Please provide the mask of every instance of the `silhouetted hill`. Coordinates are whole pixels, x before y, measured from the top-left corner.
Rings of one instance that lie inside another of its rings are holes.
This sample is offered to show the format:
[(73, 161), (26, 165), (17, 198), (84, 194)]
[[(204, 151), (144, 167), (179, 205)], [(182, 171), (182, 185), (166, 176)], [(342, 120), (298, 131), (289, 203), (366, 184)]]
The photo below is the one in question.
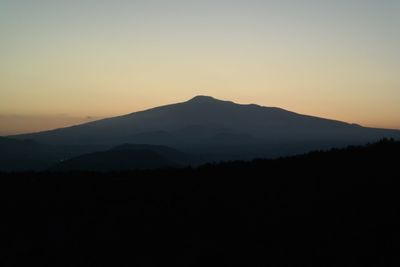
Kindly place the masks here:
[(60, 161), (70, 157), (85, 153), (94, 149), (94, 147), (82, 146), (61, 146), (42, 144), (32, 140), (18, 140), (10, 138), (0, 137), (0, 171), (20, 171), (39, 170), (43, 170)]
[(213, 154), (213, 159), (246, 158), (250, 159), (255, 156), (278, 156), (304, 152), (314, 149), (327, 148), (352, 144), (363, 144), (385, 137), (400, 138), (400, 132), (395, 130), (375, 129), (338, 121), (303, 115), (277, 108), (254, 105), (242, 105), (205, 96), (198, 96), (186, 102), (168, 105), (126, 115), (97, 121), (71, 127), (38, 133), (19, 135), (14, 138), (30, 139), (49, 144), (97, 144), (114, 146), (123, 143), (162, 145), (166, 145), (193, 153)]
[(400, 176), (398, 169), (400, 154), (400, 143), (392, 140), (384, 140), (366, 146), (315, 152), (298, 156), (273, 160), (238, 161), (221, 164), (208, 164), (198, 168), (193, 168), (107, 173), (38, 173), (0, 174), (1, 241), (3, 248), (0, 259), (0, 266), (143, 266), (186, 265), (207, 266), (210, 262), (214, 265), (275, 266), (399, 266), (399, 230)]
[(86, 154), (63, 161), (57, 164), (50, 169), (54, 171), (118, 171), (140, 169), (150, 169), (172, 167), (181, 167), (196, 163), (196, 158), (195, 157), (165, 146), (143, 145), (138, 145), (124, 144), (110, 150)]
[(196, 165), (202, 162), (204, 163), (205, 160), (198, 156), (193, 155), (185, 153), (170, 147), (160, 145), (138, 144), (124, 144), (111, 149), (114, 150), (119, 150), (117, 151), (126, 150), (147, 150), (155, 152), (168, 159), (179, 164), (180, 165), (184, 166), (192, 164)]
[(163, 157), (159, 154), (148, 150), (133, 150), (135, 151), (125, 150), (119, 151), (113, 150), (115, 151), (97, 152), (83, 155), (70, 159), (66, 160), (58, 164), (51, 168), (52, 171), (78, 171), (76, 170), (85, 171), (116, 171), (140, 169), (146, 169), (163, 168), (177, 166), (177, 164)]

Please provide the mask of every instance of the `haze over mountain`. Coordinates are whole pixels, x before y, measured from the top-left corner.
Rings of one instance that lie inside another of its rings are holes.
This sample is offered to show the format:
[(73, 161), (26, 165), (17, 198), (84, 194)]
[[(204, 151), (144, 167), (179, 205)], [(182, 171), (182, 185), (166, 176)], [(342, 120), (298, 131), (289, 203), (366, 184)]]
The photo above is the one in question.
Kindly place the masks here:
[(167, 105), (129, 114), (65, 128), (42, 132), (12, 136), (18, 139), (29, 139), (48, 144), (79, 145), (106, 145), (110, 147), (124, 143), (139, 144), (165, 145), (202, 153), (216, 153), (216, 148), (219, 148), (219, 152), (231, 155), (236, 154), (245, 157), (248, 153), (249, 157), (268, 155), (282, 155), (315, 149), (370, 142), (386, 137), (391, 138), (400, 138), (400, 131), (383, 129), (367, 128), (354, 124), (333, 120), (299, 114), (275, 107), (264, 107), (253, 104), (244, 105), (220, 100), (207, 96), (196, 96), (188, 101), (181, 103)]

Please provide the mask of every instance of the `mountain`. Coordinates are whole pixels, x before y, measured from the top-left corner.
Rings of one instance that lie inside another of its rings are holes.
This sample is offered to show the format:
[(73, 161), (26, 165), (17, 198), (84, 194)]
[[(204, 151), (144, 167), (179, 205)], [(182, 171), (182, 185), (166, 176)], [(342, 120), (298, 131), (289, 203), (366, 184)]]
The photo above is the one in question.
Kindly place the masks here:
[(54, 166), (49, 170), (56, 171), (118, 171), (140, 169), (151, 169), (171, 167), (180, 167), (189, 165), (196, 159), (190, 155), (186, 154), (174, 149), (164, 146), (142, 145), (135, 145), (125, 144), (109, 150), (100, 152), (96, 152), (82, 155), (63, 161)]
[(110, 147), (125, 143), (139, 144), (166, 145), (193, 153), (200, 153), (212, 159), (230, 159), (240, 157), (251, 158), (257, 156), (277, 156), (303, 152), (314, 149), (326, 148), (351, 144), (360, 144), (380, 139), (386, 137), (400, 138), (400, 131), (392, 130), (368, 128), (339, 121), (304, 115), (273, 107), (264, 107), (252, 104), (244, 105), (220, 100), (207, 96), (197, 96), (188, 101), (154, 108), (147, 110), (70, 127), (37, 133), (19, 135), (13, 137), (19, 139), (29, 139), (48, 144), (83, 145), (106, 145)]

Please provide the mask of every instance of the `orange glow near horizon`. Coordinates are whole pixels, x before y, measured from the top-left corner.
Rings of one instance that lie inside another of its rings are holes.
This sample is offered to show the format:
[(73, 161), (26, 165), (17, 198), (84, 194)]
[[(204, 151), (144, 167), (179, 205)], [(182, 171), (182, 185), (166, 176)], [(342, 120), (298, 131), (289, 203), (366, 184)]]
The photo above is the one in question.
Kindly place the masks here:
[(299, 1), (208, 1), (160, 1), (88, 1), (84, 3), (54, 2), (36, 4), (31, 1), (5, 1), (0, 4), (0, 29), (2, 36), (0, 47), (0, 135), (5, 135), (44, 130), (82, 123), (95, 119), (125, 114), (162, 105), (186, 101), (196, 95), (209, 95), (219, 99), (277, 107), (304, 114), (340, 120), (365, 126), (400, 129), (400, 36), (397, 29), (400, 24), (400, 2), (387, 0), (378, 2), (353, 0), (325, 2), (315, 0)]

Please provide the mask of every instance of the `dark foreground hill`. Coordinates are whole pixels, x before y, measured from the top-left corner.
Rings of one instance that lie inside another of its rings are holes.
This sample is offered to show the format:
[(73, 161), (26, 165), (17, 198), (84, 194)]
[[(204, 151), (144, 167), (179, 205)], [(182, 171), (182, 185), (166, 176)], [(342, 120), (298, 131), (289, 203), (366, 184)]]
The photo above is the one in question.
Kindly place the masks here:
[(2, 219), (0, 223), (1, 242), (5, 245), (0, 254), (0, 266), (145, 266), (188, 265), (303, 266), (399, 266), (400, 232), (400, 175), (398, 169), (400, 157), (400, 143), (388, 140), (362, 147), (350, 147), (346, 149), (311, 153), (306, 155), (276, 160), (257, 160), (250, 162), (234, 162), (193, 168), (111, 173), (28, 173), (1, 175), (0, 188)]

